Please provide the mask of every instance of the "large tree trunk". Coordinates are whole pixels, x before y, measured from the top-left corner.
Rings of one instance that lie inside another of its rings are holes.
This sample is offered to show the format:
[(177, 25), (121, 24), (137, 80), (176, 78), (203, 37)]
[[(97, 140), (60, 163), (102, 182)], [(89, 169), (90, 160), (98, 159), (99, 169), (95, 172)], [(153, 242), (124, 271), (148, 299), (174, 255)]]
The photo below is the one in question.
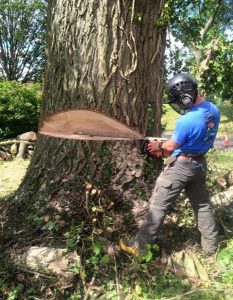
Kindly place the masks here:
[(48, 59), (45, 86), (44, 100), (42, 108), (41, 119), (50, 112), (68, 108), (81, 108), (86, 107), (99, 110), (108, 114), (134, 128), (140, 129), (141, 133), (145, 133), (147, 126), (147, 109), (148, 103), (156, 103), (155, 122), (155, 134), (159, 133), (160, 124), (163, 68), (163, 59), (165, 43), (165, 30), (155, 27), (155, 20), (159, 18), (162, 9), (163, 1), (116, 0), (92, 1), (65, 0), (63, 1), (50, 1), (49, 12)]
[[(155, 108), (154, 115), (154, 134), (158, 135), (160, 131), (160, 126), (163, 72), (163, 60), (165, 44), (165, 30), (155, 26), (155, 21), (160, 17), (164, 0), (117, 0), (113, 1), (105, 0), (101, 1), (67, 0), (59, 1), (49, 0), (49, 25), (47, 55), (47, 64), (44, 88), (44, 96), (41, 112), (41, 122), (47, 115), (67, 109), (83, 109), (96, 110), (105, 114), (124, 124), (143, 135), (147, 134), (147, 112), (149, 102)], [(69, 140), (43, 135), (39, 135), (34, 155), (30, 167), (17, 195), (17, 200), (21, 202), (29, 199), (39, 211), (46, 209), (54, 209), (61, 213), (68, 210), (66, 204), (73, 213), (75, 208), (81, 218), (89, 217), (95, 201), (93, 197), (100, 196), (102, 205), (106, 211), (121, 200), (136, 200), (133, 209), (138, 212), (139, 194), (148, 196), (151, 186), (145, 185), (144, 181), (150, 178), (152, 170), (144, 168), (148, 163), (138, 152), (138, 142), (133, 140), (119, 141), (113, 139), (106, 141)]]

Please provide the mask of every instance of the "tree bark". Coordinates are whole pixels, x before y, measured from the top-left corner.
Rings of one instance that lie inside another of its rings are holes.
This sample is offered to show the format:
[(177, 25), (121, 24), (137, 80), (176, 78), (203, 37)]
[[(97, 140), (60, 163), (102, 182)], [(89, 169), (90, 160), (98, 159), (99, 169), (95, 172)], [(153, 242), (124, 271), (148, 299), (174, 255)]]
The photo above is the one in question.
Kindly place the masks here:
[(49, 113), (64, 109), (89, 107), (87, 108), (98, 110), (111, 116), (133, 128), (139, 129), (142, 134), (146, 134), (147, 122), (147, 109), (148, 103), (154, 103), (156, 108), (155, 115), (155, 135), (158, 135), (160, 128), (163, 64), (165, 41), (165, 29), (155, 27), (155, 20), (159, 18), (163, 5), (163, 0), (157, 1), (122, 1), (95, 1), (80, 1), (76, 0), (70, 1), (50, 1), (49, 12), (48, 57), (44, 92), (44, 100), (41, 112), (41, 120)]
[[(47, 63), (42, 107), (40, 120), (41, 122), (50, 114), (68, 109), (84, 109), (95, 110), (105, 114), (145, 136), (148, 122), (147, 109), (150, 102), (155, 109), (154, 114), (154, 134), (159, 135), (160, 127), (163, 74), (163, 62), (165, 43), (165, 28), (155, 27), (155, 20), (160, 17), (164, 1), (133, 0), (99, 1), (68, 0), (60, 1), (50, 0), (49, 4), (47, 56)], [(139, 145), (137, 141), (95, 140), (96, 141), (84, 140), (80, 141), (63, 139), (39, 134), (34, 154), (26, 176), (19, 189), (16, 198), (19, 203), (29, 200), (34, 203), (34, 207), (44, 210), (54, 207), (61, 213), (65, 204), (57, 203), (62, 193), (67, 193), (66, 201), (75, 189), (76, 196), (72, 197), (72, 205), (79, 208), (79, 214), (84, 218), (90, 215), (95, 193), (102, 196), (105, 200), (103, 206), (108, 210), (112, 202), (118, 202), (122, 199), (141, 201), (138, 195), (143, 193), (147, 196), (151, 188), (150, 184), (146, 185), (145, 180), (156, 175), (156, 164), (152, 163), (153, 168), (145, 169), (148, 162), (138, 153)], [(87, 183), (92, 187), (90, 193)], [(149, 173), (154, 169), (154, 174)]]

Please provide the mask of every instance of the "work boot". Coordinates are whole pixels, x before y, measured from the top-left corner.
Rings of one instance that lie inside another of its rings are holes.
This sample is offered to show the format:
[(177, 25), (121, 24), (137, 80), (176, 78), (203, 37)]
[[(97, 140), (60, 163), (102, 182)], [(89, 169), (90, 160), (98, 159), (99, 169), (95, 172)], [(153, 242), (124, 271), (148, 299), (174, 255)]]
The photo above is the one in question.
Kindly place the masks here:
[(210, 249), (212, 250), (207, 249), (203, 249), (202, 251), (203, 257), (210, 260), (212, 259), (216, 259), (217, 251), (218, 250), (214, 250)]
[[(120, 239), (119, 244), (121, 250), (135, 257), (139, 257), (143, 258), (147, 261), (148, 258), (150, 261), (150, 256), (151, 254), (152, 258), (157, 258), (161, 257), (161, 244), (156, 243), (153, 245), (146, 245), (146, 248), (140, 248), (135, 245), (135, 241), (131, 240), (126, 240)], [(146, 255), (149, 254), (148, 256)]]
[(134, 241), (132, 240), (126, 240), (120, 239), (119, 243), (120, 249), (126, 253), (131, 255), (135, 257), (137, 257), (141, 255), (143, 255), (143, 253), (141, 253), (140, 249), (139, 249), (134, 245)]

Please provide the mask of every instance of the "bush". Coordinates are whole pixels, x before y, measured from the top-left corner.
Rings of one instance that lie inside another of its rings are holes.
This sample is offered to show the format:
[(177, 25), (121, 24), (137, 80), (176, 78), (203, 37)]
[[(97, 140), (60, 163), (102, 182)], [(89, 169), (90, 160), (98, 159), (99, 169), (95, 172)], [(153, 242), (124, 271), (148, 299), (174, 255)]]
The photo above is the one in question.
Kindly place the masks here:
[(36, 131), (38, 122), (39, 115), (39, 111), (41, 96), (41, 85), (37, 83), (35, 84), (29, 84), (25, 85), (21, 83), (12, 81), (4, 81), (0, 83), (0, 140), (8, 138), (13, 138), (20, 134), (31, 130)]

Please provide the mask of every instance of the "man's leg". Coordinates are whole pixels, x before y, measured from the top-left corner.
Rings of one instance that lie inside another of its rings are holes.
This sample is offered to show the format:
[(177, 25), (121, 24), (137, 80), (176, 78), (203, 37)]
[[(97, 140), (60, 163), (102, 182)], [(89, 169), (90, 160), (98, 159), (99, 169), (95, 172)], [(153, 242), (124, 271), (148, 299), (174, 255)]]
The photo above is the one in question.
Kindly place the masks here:
[(214, 254), (217, 249), (218, 230), (215, 222), (212, 209), (211, 204), (209, 200), (209, 194), (206, 185), (205, 178), (199, 178), (199, 179), (188, 184), (185, 189), (188, 197), (192, 205), (197, 221), (198, 228), (201, 233), (201, 244), (205, 252), (210, 254)]
[(150, 199), (150, 203), (148, 212), (146, 218), (145, 222), (140, 229), (135, 237), (134, 246), (142, 252), (146, 250), (146, 245), (148, 244), (153, 245), (158, 238), (164, 220), (165, 214), (170, 205), (177, 199), (181, 191), (184, 187), (184, 181), (180, 178), (184, 176), (179, 176), (180, 171), (178, 167), (177, 169), (173, 166), (172, 172), (166, 171), (161, 173), (156, 182), (156, 185)]

